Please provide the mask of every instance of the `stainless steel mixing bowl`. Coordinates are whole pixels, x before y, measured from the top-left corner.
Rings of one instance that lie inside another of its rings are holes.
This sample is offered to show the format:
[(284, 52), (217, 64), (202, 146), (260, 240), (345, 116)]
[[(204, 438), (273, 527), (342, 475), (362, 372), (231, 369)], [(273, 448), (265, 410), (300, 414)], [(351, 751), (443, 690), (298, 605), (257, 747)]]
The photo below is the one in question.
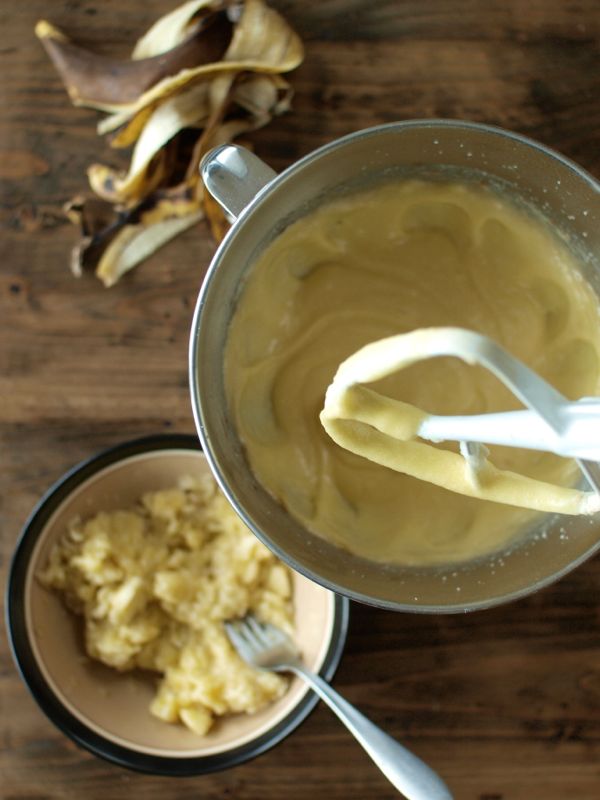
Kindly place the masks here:
[[(199, 296), (191, 333), (190, 377), (193, 408), (199, 436), (214, 474), (235, 509), (260, 539), (296, 570), (329, 588), (353, 599), (396, 610), (423, 612), (464, 611), (487, 607), (522, 596), (550, 583), (592, 555), (600, 544), (600, 520), (575, 517), (545, 518), (543, 536), (534, 533), (501, 553), (470, 563), (439, 568), (408, 568), (371, 562), (336, 547), (305, 529), (257, 482), (248, 464), (224, 395), (223, 357), (229, 323), (248, 271), (262, 250), (287, 226), (329, 199), (391, 178), (414, 177), (483, 183), (539, 211), (580, 257), (584, 274), (600, 297), (600, 184), (574, 163), (530, 139), (489, 126), (457, 121), (432, 120), (395, 123), (354, 133), (317, 150), (278, 175), (251, 154), (234, 146), (224, 146), (209, 153), (202, 168), (209, 189), (236, 220), (211, 264)], [(264, 313), (278, 313), (274, 307)]]

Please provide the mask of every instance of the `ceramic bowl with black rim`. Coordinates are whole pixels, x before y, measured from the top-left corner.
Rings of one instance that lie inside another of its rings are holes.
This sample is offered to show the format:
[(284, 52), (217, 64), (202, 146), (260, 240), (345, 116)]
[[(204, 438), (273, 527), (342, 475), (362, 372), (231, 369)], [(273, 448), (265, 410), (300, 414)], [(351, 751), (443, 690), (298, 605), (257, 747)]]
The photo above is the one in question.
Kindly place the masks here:
[[(139, 671), (119, 673), (88, 657), (84, 648), (82, 619), (67, 610), (58, 594), (46, 588), (39, 579), (53, 547), (74, 517), (87, 518), (99, 512), (131, 507), (143, 493), (175, 486), (180, 478), (209, 468), (195, 436), (163, 435), (128, 442), (94, 456), (65, 474), (44, 496), (25, 525), (13, 557), (7, 591), (7, 624), (14, 657), (25, 683), (44, 712), (71, 739), (98, 756), (139, 771), (170, 775), (194, 775), (224, 769), (248, 760), (274, 746), (300, 724), (314, 707), (318, 699), (299, 678), (292, 678), (289, 689), (283, 697), (257, 713), (233, 715), (219, 719), (207, 735), (201, 737), (179, 724), (169, 724), (150, 715), (149, 706), (155, 690), (156, 675)], [(349, 602), (294, 572), (293, 579), (296, 639), (308, 667), (330, 681), (341, 658), (347, 627)]]

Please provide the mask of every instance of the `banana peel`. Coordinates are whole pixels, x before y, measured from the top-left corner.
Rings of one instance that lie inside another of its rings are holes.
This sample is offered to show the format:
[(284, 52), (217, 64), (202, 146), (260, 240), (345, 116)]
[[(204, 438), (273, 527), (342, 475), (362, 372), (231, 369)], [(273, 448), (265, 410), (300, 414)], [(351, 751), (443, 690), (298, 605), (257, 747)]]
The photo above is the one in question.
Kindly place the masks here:
[[(179, 45), (187, 39), (195, 22), (199, 21), (217, 11), (222, 10), (225, 6), (224, 0), (190, 0), (162, 17), (137, 41), (131, 56), (132, 60), (137, 60), (149, 58), (168, 52)], [(237, 13), (228, 11), (230, 18), (235, 19)], [(229, 4), (228, 9), (232, 8), (234, 4)]]
[(139, 223), (124, 225), (103, 252), (96, 270), (96, 274), (107, 288), (113, 286), (123, 275), (173, 238), (194, 225), (203, 218), (203, 210), (195, 206), (193, 211), (181, 215), (177, 214), (170, 216), (166, 210), (154, 209), (154, 221), (150, 224), (145, 223), (143, 217)]
[(60, 75), (74, 105), (91, 107), (104, 111), (109, 111), (133, 104), (158, 83), (187, 69), (193, 69), (199, 63), (214, 63), (224, 55), (231, 35), (232, 27), (225, 12), (215, 13), (210, 25), (200, 26), (185, 40), (166, 53), (140, 60), (121, 61), (96, 54), (73, 43), (59, 30), (46, 20), (38, 21), (35, 32)]
[(61, 76), (73, 103), (92, 107), (108, 114), (97, 126), (113, 149), (133, 148), (127, 169), (97, 163), (88, 168), (88, 178), (95, 197), (75, 197), (65, 208), (66, 216), (81, 229), (81, 238), (71, 254), (71, 268), (75, 276), (92, 267), (105, 286), (112, 286), (126, 273), (174, 237), (206, 217), (215, 240), (220, 241), (230, 227), (223, 210), (204, 189), (198, 170), (201, 159), (208, 150), (267, 124), (274, 116), (289, 110), (293, 91), (282, 75), (300, 64), (303, 57), (303, 44), (281, 16), (260, 0), (190, 0), (159, 19), (136, 43), (129, 61), (117, 61), (86, 51), (45, 20), (37, 24), (36, 32)]
[[(149, 117), (135, 145), (128, 172), (118, 170), (99, 164), (94, 164), (88, 170), (88, 177), (92, 190), (98, 195), (112, 202), (127, 204), (155, 187), (161, 176), (156, 164), (156, 156), (181, 130), (192, 128), (205, 129), (214, 134), (211, 147), (231, 140), (242, 134), (266, 125), (273, 117), (289, 109), (291, 100), (291, 87), (277, 76), (254, 74), (247, 74), (237, 82), (230, 81), (229, 76), (225, 83), (220, 83), (218, 96), (210, 93), (210, 84), (204, 83), (194, 85), (188, 90), (170, 98), (156, 108)], [(221, 123), (219, 131), (212, 131), (219, 125), (210, 119), (216, 112), (220, 119), (225, 108), (235, 119)], [(207, 151), (206, 147), (193, 160), (192, 169), (198, 168), (200, 157)]]
[(203, 211), (197, 195), (199, 187), (191, 187), (183, 184), (168, 192), (159, 192), (122, 217), (120, 228), (103, 251), (98, 263), (96, 274), (106, 287), (113, 286), (124, 274), (180, 233), (195, 225), (203, 216)]
[(156, 175), (156, 155), (184, 128), (204, 128), (209, 117), (208, 85), (199, 84), (184, 92), (168, 99), (154, 109), (146, 122), (136, 143), (127, 172), (116, 170), (101, 164), (94, 164), (88, 170), (88, 177), (92, 190), (100, 196), (113, 202), (127, 203), (154, 189), (157, 184), (152, 185), (152, 174)]
[(64, 212), (68, 219), (81, 230), (81, 240), (72, 248), (70, 263), (71, 270), (76, 277), (80, 277), (85, 269), (96, 266), (104, 250), (108, 244), (112, 236), (116, 235), (119, 225), (118, 217), (112, 204), (98, 198), (77, 196), (64, 205)]
[(72, 222), (80, 226), (83, 234), (82, 239), (73, 249), (71, 256), (71, 270), (77, 277), (91, 264), (96, 267), (96, 274), (106, 287), (113, 286), (121, 276), (179, 233), (197, 223), (203, 216), (202, 206), (195, 188), (181, 185), (167, 192), (158, 192), (131, 209), (120, 211), (106, 201), (95, 198), (76, 197), (65, 206), (65, 213)]
[(265, 5), (264, 0), (245, 0), (239, 20), (234, 26), (231, 42), (222, 59), (213, 63), (204, 63), (192, 69), (182, 69), (178, 74), (164, 78), (143, 94), (134, 102), (113, 106), (114, 113), (99, 123), (97, 132), (102, 135), (111, 132), (129, 122), (132, 117), (143, 111), (150, 105), (163, 101), (171, 95), (183, 90), (190, 83), (215, 79), (224, 74), (237, 74), (245, 72), (253, 72), (277, 74), (293, 70), (302, 62), (304, 54), (302, 42), (277, 12)]

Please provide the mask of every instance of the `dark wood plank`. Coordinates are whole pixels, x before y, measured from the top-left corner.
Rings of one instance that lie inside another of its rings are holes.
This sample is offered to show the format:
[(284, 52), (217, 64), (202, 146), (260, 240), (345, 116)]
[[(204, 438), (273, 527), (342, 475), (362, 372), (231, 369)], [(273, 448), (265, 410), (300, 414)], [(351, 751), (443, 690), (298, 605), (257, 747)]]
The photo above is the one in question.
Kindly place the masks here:
[[(196, 292), (214, 248), (204, 224), (182, 236), (108, 292), (91, 275), (75, 281), (66, 267), (75, 232), (62, 216), (61, 204), (84, 187), (85, 168), (91, 161), (116, 158), (96, 137), (94, 112), (72, 108), (32, 31), (36, 20), (45, 15), (100, 52), (125, 54), (137, 35), (174, 4), (166, 0), (112, 0), (108, 2), (23, 0), (0, 9), (3, 38), (0, 54), (2, 117), (0, 124), (0, 574), (4, 585), (9, 559), (22, 523), (42, 492), (69, 466), (103, 447), (131, 437), (162, 430), (193, 431), (187, 384), (187, 339)], [(467, 616), (417, 617), (355, 606), (347, 649), (334, 684), (374, 719), (443, 773), (459, 800), (593, 800), (600, 796), (600, 651), (598, 643), (600, 563), (595, 559), (544, 592), (510, 606)], [(306, 39), (306, 61), (294, 76), (294, 111), (253, 136), (258, 154), (278, 169), (335, 137), (366, 126), (403, 118), (442, 116), (485, 121), (523, 132), (557, 149), (600, 176), (600, 6), (596, 0), (491, 0), (483, 4), (467, 0), (321, 0), (273, 0)], [(225, 773), (181, 781), (132, 774), (102, 762), (76, 748), (45, 719), (20, 682), (3, 636), (0, 641), (0, 794), (3, 800), (174, 798), (298, 800), (307, 796), (346, 800), (397, 796), (331, 714), (320, 706), (293, 736), (256, 761)]]

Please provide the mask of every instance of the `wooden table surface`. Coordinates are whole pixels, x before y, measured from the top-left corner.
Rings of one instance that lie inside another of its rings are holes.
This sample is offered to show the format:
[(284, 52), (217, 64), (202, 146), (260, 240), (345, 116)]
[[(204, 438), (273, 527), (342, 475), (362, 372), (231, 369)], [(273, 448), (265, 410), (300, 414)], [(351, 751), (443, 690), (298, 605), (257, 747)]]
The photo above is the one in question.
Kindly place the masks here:
[[(215, 247), (204, 223), (182, 236), (108, 291), (90, 274), (77, 281), (66, 266), (75, 234), (61, 213), (61, 204), (84, 187), (86, 166), (106, 153), (95, 133), (95, 112), (73, 108), (33, 32), (35, 20), (45, 16), (100, 52), (124, 54), (133, 40), (173, 4), (172, 0), (55, 0), (21, 0), (2, 7), (0, 158), (1, 199), (0, 276), (0, 566), (3, 585), (19, 529), (42, 492), (72, 464), (109, 444), (158, 431), (193, 432), (186, 371), (186, 353), (191, 316), (198, 288)], [(551, 588), (506, 607), (464, 616), (410, 616), (353, 605), (348, 645), (334, 684), (347, 698), (441, 772), (459, 800), (592, 800), (600, 797), (600, 561), (595, 558)], [(292, 78), (296, 90), (293, 111), (254, 136), (257, 152), (278, 170), (339, 134), (397, 119), (438, 116), (484, 121), (525, 133), (565, 153), (600, 178), (600, 2), (594, 0), (316, 0), (274, 0), (306, 42), (306, 61)], [(180, 780), (134, 774), (101, 761), (79, 749), (55, 729), (35, 704), (16, 673), (4, 634), (0, 638), (0, 794), (3, 800), (174, 798), (276, 800), (392, 798), (398, 796), (329, 711), (320, 705), (299, 730), (267, 755), (225, 773)]]

